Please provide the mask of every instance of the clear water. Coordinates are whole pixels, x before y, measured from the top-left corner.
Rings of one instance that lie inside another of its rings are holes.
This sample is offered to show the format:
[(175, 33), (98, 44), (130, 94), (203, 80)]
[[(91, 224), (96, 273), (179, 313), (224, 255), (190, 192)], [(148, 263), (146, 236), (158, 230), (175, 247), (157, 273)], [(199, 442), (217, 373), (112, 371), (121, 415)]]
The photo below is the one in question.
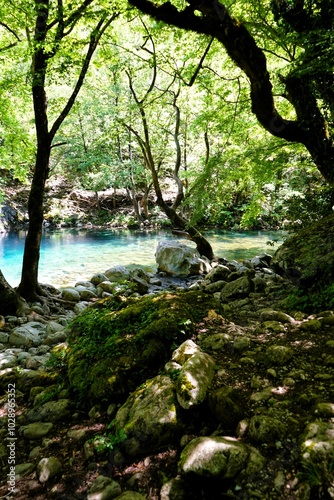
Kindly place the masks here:
[[(168, 239), (181, 240), (167, 231), (95, 230), (71, 229), (61, 229), (63, 230), (45, 231), (42, 241), (39, 271), (39, 281), (57, 286), (74, 285), (77, 281), (90, 279), (94, 273), (103, 272), (114, 265), (123, 265), (129, 267), (140, 266), (152, 271), (156, 272), (155, 251), (159, 241)], [(231, 260), (241, 260), (252, 257), (264, 251), (273, 254), (282, 241), (283, 233), (257, 231), (240, 233), (227, 231), (211, 231), (204, 234), (212, 245), (216, 255)], [(0, 234), (0, 268), (9, 283), (13, 286), (17, 286), (20, 280), (25, 234), (23, 231), (16, 233)], [(268, 241), (275, 242), (274, 246), (268, 245)]]

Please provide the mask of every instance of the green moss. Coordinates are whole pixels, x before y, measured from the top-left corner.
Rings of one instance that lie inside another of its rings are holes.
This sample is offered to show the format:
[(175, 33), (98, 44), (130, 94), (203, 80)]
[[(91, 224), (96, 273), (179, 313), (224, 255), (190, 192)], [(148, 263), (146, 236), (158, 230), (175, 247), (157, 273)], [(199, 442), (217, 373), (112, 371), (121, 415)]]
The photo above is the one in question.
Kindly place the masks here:
[(171, 351), (192, 335), (194, 324), (203, 318), (214, 306), (212, 296), (203, 294), (197, 291), (175, 293), (163, 293), (138, 299), (117, 297), (105, 299), (88, 308), (70, 324), (69, 345), (67, 359), (69, 380), (78, 397), (84, 399), (89, 398), (91, 402), (105, 400), (119, 401), (129, 392), (149, 377), (154, 376), (170, 357)]

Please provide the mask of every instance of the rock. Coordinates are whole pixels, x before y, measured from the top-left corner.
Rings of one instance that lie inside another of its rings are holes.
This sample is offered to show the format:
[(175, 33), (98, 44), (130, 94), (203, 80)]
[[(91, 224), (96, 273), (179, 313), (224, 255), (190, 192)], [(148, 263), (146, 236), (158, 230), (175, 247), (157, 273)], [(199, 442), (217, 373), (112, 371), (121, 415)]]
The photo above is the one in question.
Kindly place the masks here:
[(64, 326), (59, 323), (55, 321), (51, 321), (47, 323), (46, 327), (46, 331), (47, 335), (64, 330)]
[(70, 287), (62, 289), (61, 294), (62, 299), (72, 302), (79, 302), (80, 300), (80, 294), (76, 288), (72, 287), (73, 288)]
[(285, 313), (281, 311), (277, 311), (270, 308), (266, 308), (258, 311), (259, 314), (262, 321), (274, 321), (282, 323), (292, 323), (295, 321), (292, 317)]
[(70, 413), (70, 409), (71, 403), (69, 399), (63, 399), (55, 401), (49, 401), (36, 408), (31, 409), (27, 413), (27, 417), (30, 422), (38, 422), (43, 421), (54, 422), (62, 420), (68, 417)]
[(231, 337), (228, 334), (218, 333), (216, 334), (209, 335), (203, 339), (201, 342), (201, 347), (206, 351), (211, 351), (213, 352), (222, 350), (227, 343), (231, 341)]
[(115, 428), (118, 433), (122, 431), (127, 437), (122, 444), (127, 454), (133, 456), (140, 454), (149, 453), (162, 446), (167, 446), (176, 441), (180, 431), (180, 426), (177, 414), (177, 405), (175, 393), (174, 385), (169, 376), (160, 375), (146, 382), (143, 387), (138, 388), (135, 392), (131, 394), (125, 403), (118, 411), (115, 418)]
[(97, 295), (93, 289), (80, 285), (75, 286), (75, 288), (78, 292), (80, 296), (80, 300), (84, 300), (85, 301), (97, 298)]
[(18, 358), (14, 355), (7, 352), (3, 352), (1, 353), (0, 354), (0, 370), (6, 369), (7, 368), (11, 368), (17, 365), (18, 361)]
[(138, 276), (134, 276), (132, 277), (132, 281), (136, 286), (136, 290), (140, 295), (144, 295), (148, 292), (149, 286), (148, 282)]
[(129, 281), (130, 279), (130, 273), (125, 266), (114, 266), (105, 271), (105, 275), (109, 281), (114, 282), (118, 282)]
[(272, 417), (265, 415), (257, 415), (252, 417), (250, 421), (248, 430), (248, 434), (251, 439), (257, 443), (272, 443), (283, 438), (285, 434), (285, 426), (278, 420)]
[(147, 499), (146, 495), (143, 495), (137, 492), (128, 490), (126, 491), (124, 491), (121, 495), (117, 496), (115, 500), (145, 500)]
[(209, 272), (205, 278), (205, 282), (215, 283), (216, 282), (222, 282), (220, 281), (226, 282), (227, 279), (231, 272), (229, 268), (227, 266), (223, 265), (217, 265), (216, 267), (212, 268), (213, 269)]
[(34, 471), (35, 467), (35, 464), (33, 463), (28, 463), (30, 462), (26, 463), (18, 464), (15, 466), (15, 472), (16, 480), (20, 480), (23, 477), (29, 474)]
[(215, 418), (226, 427), (234, 430), (239, 422), (244, 416), (244, 409), (243, 411), (244, 404), (238, 391), (230, 387), (226, 386), (218, 389), (212, 392), (209, 397), (209, 406)]
[(7, 343), (9, 340), (9, 334), (0, 331), (0, 342), (3, 343)]
[(119, 483), (108, 477), (100, 475), (94, 481), (91, 487), (88, 491), (87, 500), (110, 500), (114, 498), (119, 496), (122, 492)]
[(108, 279), (106, 275), (102, 273), (96, 273), (98, 274), (94, 274), (90, 281), (91, 281), (92, 284), (96, 286), (100, 284), (101, 282), (108, 281)]
[(35, 346), (39, 346), (43, 341), (43, 336), (45, 332), (46, 326), (38, 322), (29, 322), (24, 325), (14, 328), (11, 333), (9, 337), (9, 343), (13, 346), (22, 347), (20, 346), (28, 347)]
[(207, 273), (210, 269), (210, 265), (203, 259), (195, 248), (176, 241), (162, 241), (158, 243), (155, 255), (158, 269), (161, 272), (165, 272), (169, 275), (180, 276), (188, 276), (192, 274), (200, 274)]
[(262, 326), (264, 330), (268, 330), (274, 333), (278, 333), (277, 334), (285, 332), (285, 328), (283, 324), (281, 322), (275, 321), (264, 321), (262, 324)]
[(319, 418), (333, 418), (334, 416), (334, 404), (332, 403), (319, 403), (312, 409), (312, 413), (318, 417)]
[(181, 477), (177, 477), (170, 480), (163, 485), (160, 491), (160, 500), (185, 500), (187, 497), (187, 485), (184, 480), (183, 481)]
[(43, 367), (48, 360), (50, 356), (48, 353), (46, 355), (38, 356), (31, 356), (26, 359), (25, 364), (26, 368), (35, 370), (40, 368)]
[(45, 436), (46, 435), (51, 431), (53, 427), (53, 423), (49, 422), (39, 422), (37, 423), (32, 423), (25, 426), (20, 427), (19, 431), (22, 436), (26, 439), (40, 439), (40, 438)]
[(322, 327), (322, 323), (319, 320), (315, 319), (311, 319), (313, 320), (308, 320), (301, 323), (298, 328), (301, 332), (302, 331), (310, 333), (316, 333), (320, 331)]
[(173, 361), (181, 365), (182, 365), (192, 356), (197, 352), (200, 352), (201, 350), (199, 346), (191, 340), (189, 339), (181, 344), (173, 353), (172, 356), (172, 361)]
[(181, 369), (176, 383), (177, 397), (178, 402), (184, 409), (188, 409), (193, 406), (202, 403), (205, 399), (213, 381), (215, 362), (213, 358), (207, 354), (199, 351), (189, 358), (184, 364)]
[(81, 301), (77, 303), (76, 303), (73, 310), (74, 310), (75, 314), (78, 315), (84, 311), (90, 304), (89, 302), (85, 301)]
[(64, 342), (67, 338), (67, 335), (63, 329), (62, 331), (58, 331), (50, 334), (44, 339), (44, 344), (49, 346), (57, 344)]
[(150, 274), (145, 271), (144, 269), (140, 268), (134, 268), (136, 269), (132, 269), (130, 273), (131, 279), (132, 281), (133, 279), (133, 278), (137, 277), (145, 281), (149, 284), (155, 284), (159, 286), (161, 286), (162, 283), (161, 280), (157, 279), (151, 279), (151, 278)]
[(60, 461), (55, 457), (50, 457), (46, 458), (42, 458), (37, 466), (37, 472), (38, 478), (41, 483), (45, 483), (54, 478), (62, 471), (62, 465)]
[(221, 299), (223, 302), (232, 299), (237, 299), (246, 297), (253, 291), (254, 287), (253, 283), (248, 276), (243, 276), (236, 279), (226, 284), (221, 293)]
[(269, 347), (266, 352), (266, 357), (267, 363), (281, 366), (287, 363), (292, 358), (293, 354), (292, 348), (284, 346), (276, 345), (275, 345)]
[(242, 471), (247, 471), (248, 462), (252, 456), (252, 463), (255, 459), (257, 468), (261, 462), (263, 467), (264, 460), (259, 453), (251, 454), (252, 448), (247, 446), (236, 439), (231, 437), (222, 437), (201, 437), (193, 439), (182, 451), (178, 467), (180, 473), (188, 477), (196, 476), (204, 478), (219, 478), (220, 480), (231, 479), (238, 475)]

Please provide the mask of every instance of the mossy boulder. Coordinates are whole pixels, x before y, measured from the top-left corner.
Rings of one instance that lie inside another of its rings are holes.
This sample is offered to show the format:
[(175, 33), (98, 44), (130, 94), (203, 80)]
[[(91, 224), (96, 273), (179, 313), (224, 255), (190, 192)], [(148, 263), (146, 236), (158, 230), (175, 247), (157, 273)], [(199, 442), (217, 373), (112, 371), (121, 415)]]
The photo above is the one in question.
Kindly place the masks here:
[(294, 303), (288, 305), (315, 312), (330, 307), (334, 307), (334, 213), (291, 235), (277, 251), (272, 260), (271, 265), (277, 272), (290, 279), (297, 285), (298, 289)]
[(169, 359), (173, 350), (180, 344), (192, 335), (194, 324), (207, 315), (208, 310), (220, 307), (211, 296), (197, 291), (188, 291), (177, 293), (162, 293), (158, 295), (126, 299), (120, 296), (102, 300), (89, 307), (72, 322), (68, 338), (69, 344), (67, 357), (68, 375), (72, 388), (79, 398), (92, 404), (97, 403), (124, 402), (127, 396), (131, 392), (148, 378), (154, 377)]

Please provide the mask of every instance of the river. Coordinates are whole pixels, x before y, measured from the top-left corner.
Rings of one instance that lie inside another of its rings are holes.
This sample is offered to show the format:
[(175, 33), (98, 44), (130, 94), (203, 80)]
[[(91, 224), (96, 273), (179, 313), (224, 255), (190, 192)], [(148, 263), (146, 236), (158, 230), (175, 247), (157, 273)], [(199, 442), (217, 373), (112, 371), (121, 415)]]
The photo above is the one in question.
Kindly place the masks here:
[[(107, 230), (61, 229), (44, 231), (42, 240), (39, 273), (39, 281), (57, 286), (74, 285), (76, 281), (90, 279), (94, 273), (103, 272), (114, 265), (123, 265), (129, 267), (141, 266), (152, 272), (156, 272), (155, 251), (159, 241), (169, 239), (181, 240), (166, 230), (148, 230), (142, 231), (120, 230)], [(221, 231), (208, 231), (204, 233), (210, 242), (216, 255), (231, 260), (241, 260), (252, 257), (262, 252), (273, 254), (282, 242), (283, 232), (247, 231), (243, 232)], [(25, 236), (25, 231), (0, 234), (0, 268), (9, 283), (13, 286), (18, 286), (20, 279)]]

